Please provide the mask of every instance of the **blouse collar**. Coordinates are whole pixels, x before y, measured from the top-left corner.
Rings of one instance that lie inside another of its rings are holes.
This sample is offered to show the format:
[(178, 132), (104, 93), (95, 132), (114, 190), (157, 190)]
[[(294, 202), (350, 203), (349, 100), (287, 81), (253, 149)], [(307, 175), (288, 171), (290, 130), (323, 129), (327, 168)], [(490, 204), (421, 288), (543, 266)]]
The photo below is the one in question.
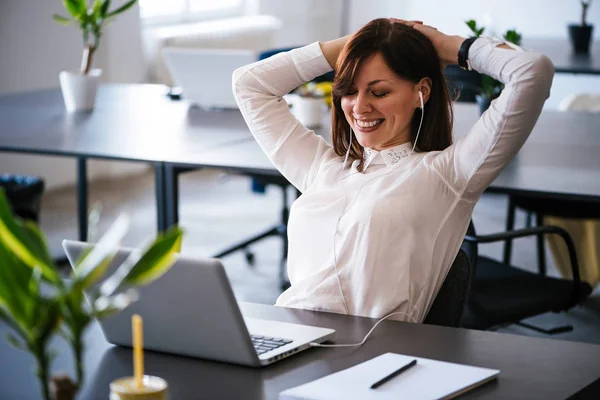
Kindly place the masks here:
[(380, 165), (393, 166), (403, 159), (409, 157), (412, 149), (412, 142), (407, 142), (402, 144), (380, 151), (365, 147), (364, 150), (363, 159), (364, 163), (363, 170), (367, 168), (370, 165)]

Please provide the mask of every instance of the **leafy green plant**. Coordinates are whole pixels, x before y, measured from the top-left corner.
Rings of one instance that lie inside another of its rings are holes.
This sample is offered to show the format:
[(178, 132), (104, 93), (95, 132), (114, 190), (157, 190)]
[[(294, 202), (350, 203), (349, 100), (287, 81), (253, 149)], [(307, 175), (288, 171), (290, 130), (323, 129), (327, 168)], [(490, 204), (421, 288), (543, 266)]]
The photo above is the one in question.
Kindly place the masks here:
[(88, 0), (63, 0), (63, 4), (71, 18), (62, 16), (57, 14), (53, 15), (54, 20), (63, 25), (76, 25), (82, 30), (84, 47), (81, 68), (81, 74), (88, 74), (91, 68), (94, 54), (98, 48), (103, 29), (118, 15), (124, 12), (133, 6), (137, 0), (129, 0), (121, 6), (109, 12), (111, 0), (92, 0), (91, 5), (88, 4)]
[[(481, 87), (480, 95), (485, 98), (494, 99), (500, 94), (504, 87), (502, 83), (485, 74), (482, 74)], [(506, 41), (517, 45), (521, 45), (522, 35), (515, 30), (509, 30), (504, 33), (503, 37)], [(472, 36), (479, 37), (484, 33), (486, 27), (479, 27), (475, 20), (467, 20), (466, 24), (472, 32)]]
[(82, 360), (84, 351), (83, 337), (86, 329), (95, 318), (101, 319), (122, 310), (137, 299), (136, 287), (147, 284), (161, 276), (171, 267), (181, 243), (182, 231), (177, 227), (156, 238), (144, 251), (133, 253), (106, 278), (106, 273), (114, 258), (118, 247), (128, 228), (128, 219), (124, 216), (119, 217), (98, 243), (85, 251), (77, 261), (73, 272), (68, 279), (63, 279), (50, 255), (44, 236), (35, 223), (14, 217), (3, 189), (0, 188), (0, 318), (13, 330), (6, 338), (14, 346), (32, 354), (37, 362), (37, 375), (42, 388), (43, 399), (52, 399), (49, 382), (52, 358), (49, 342), (54, 335), (61, 335), (71, 345), (76, 367), (76, 376), (67, 386), (72, 388), (72, 395), (54, 393), (55, 398), (73, 398), (83, 381), (84, 371)]

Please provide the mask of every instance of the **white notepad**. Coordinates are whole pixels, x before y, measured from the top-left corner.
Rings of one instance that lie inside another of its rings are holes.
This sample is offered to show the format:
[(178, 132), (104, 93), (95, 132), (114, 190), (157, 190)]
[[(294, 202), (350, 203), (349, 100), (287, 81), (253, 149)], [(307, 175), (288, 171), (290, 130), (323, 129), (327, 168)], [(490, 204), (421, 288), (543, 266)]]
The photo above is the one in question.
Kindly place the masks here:
[[(390, 353), (386, 353), (355, 366), (282, 392), (279, 397), (281, 400), (304, 399), (308, 400), (363, 399), (443, 399), (452, 398), (496, 378), (500, 371), (492, 369), (482, 368)], [(376, 389), (370, 389), (371, 385), (414, 359), (418, 360), (417, 364)]]

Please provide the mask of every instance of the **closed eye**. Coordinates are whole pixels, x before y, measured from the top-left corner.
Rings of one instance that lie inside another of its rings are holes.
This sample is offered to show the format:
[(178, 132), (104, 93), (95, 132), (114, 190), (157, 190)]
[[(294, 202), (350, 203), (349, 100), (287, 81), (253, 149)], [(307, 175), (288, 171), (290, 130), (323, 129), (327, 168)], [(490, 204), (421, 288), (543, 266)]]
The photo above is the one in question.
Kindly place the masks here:
[(382, 98), (386, 96), (389, 93), (387, 92), (372, 92), (373, 95), (378, 98)]

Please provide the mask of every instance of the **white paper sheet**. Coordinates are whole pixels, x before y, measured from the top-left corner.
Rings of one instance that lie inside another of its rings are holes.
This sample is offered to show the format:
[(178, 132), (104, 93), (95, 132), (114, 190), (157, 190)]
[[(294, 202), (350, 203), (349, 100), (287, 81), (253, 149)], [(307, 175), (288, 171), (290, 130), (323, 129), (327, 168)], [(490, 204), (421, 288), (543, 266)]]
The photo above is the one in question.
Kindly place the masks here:
[[(280, 400), (304, 399), (309, 400), (319, 400), (324, 399), (330, 400), (374, 399), (441, 399), (456, 395), (468, 388), (476, 386), (496, 377), (500, 371), (491, 369), (475, 367), (391, 353), (387, 353), (352, 367), (280, 393)], [(376, 389), (370, 389), (371, 385), (414, 359), (418, 360), (417, 364)]]

